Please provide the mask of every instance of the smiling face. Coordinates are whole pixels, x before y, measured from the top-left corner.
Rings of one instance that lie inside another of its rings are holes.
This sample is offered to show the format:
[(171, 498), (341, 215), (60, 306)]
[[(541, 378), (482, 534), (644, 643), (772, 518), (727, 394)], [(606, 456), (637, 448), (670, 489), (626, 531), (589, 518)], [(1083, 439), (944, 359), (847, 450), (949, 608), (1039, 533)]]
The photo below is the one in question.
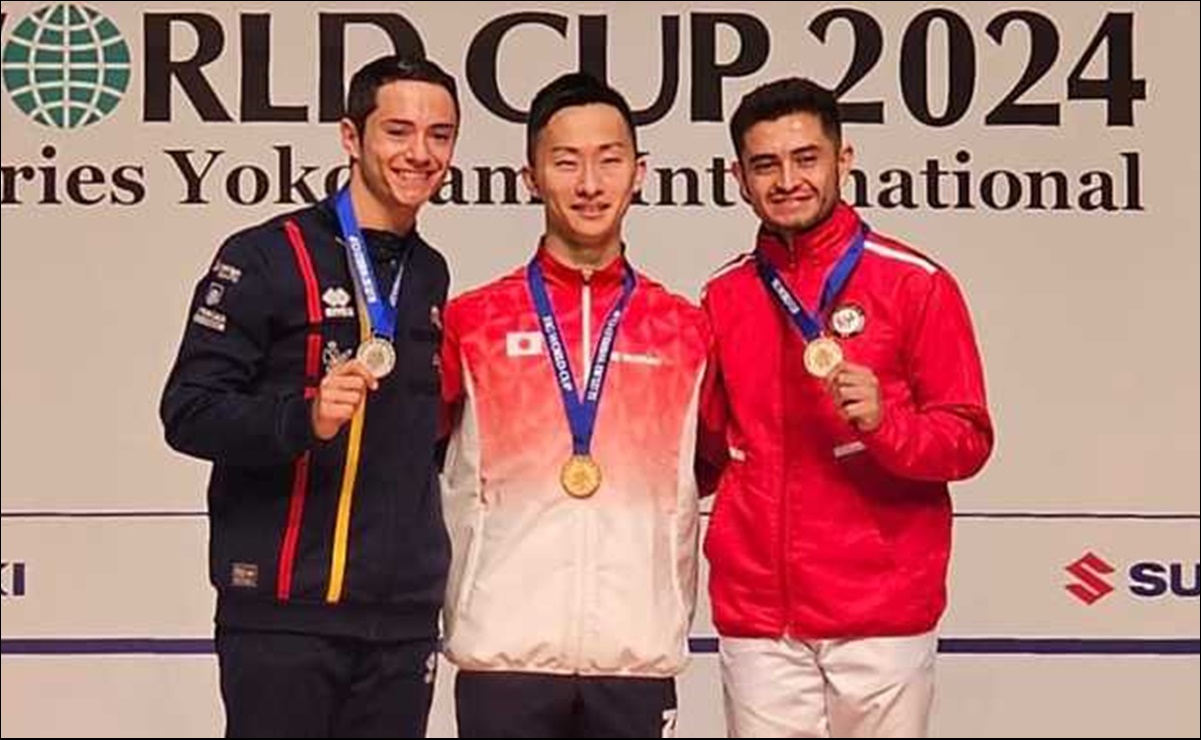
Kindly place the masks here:
[(618, 109), (603, 102), (564, 107), (553, 115), (538, 135), (531, 164), (523, 171), (529, 190), (544, 201), (547, 249), (573, 264), (603, 266), (620, 254), (622, 221), (645, 175), (645, 163), (638, 157), (628, 124)]
[(448, 171), (453, 154), (458, 122), (453, 98), (445, 88), (429, 82), (413, 80), (397, 80), (381, 86), (377, 91), (375, 108), (366, 119), (361, 133), (348, 118), (341, 122), (342, 146), (352, 161), (351, 192), (357, 216), (362, 226), (403, 232), (412, 227), (418, 209), (428, 201), (441, 185)]
[(768, 228), (786, 236), (811, 229), (829, 217), (839, 200), (841, 187), (852, 167), (853, 153), (851, 147), (829, 137), (823, 129), (820, 117), (814, 113), (800, 112), (756, 123), (745, 131), (740, 159), (733, 168), (740, 185), (742, 196)]

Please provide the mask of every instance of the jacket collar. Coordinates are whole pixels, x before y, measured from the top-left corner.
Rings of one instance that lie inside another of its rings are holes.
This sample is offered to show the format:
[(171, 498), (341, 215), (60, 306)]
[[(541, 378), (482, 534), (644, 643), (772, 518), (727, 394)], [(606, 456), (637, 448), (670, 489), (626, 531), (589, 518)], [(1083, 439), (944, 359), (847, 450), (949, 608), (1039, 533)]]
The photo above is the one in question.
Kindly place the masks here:
[(812, 266), (830, 264), (848, 247), (861, 225), (859, 217), (849, 205), (839, 201), (829, 218), (811, 229), (793, 234), (789, 240), (761, 224), (757, 238), (757, 251), (778, 269), (791, 269), (798, 265)]
[(602, 287), (617, 286), (622, 283), (627, 264), (624, 245), (620, 256), (600, 269), (585, 269), (566, 264), (549, 252), (544, 245), (540, 244), (535, 258), (542, 269), (548, 283), (569, 286), (582, 286), (587, 284), (595, 288)]

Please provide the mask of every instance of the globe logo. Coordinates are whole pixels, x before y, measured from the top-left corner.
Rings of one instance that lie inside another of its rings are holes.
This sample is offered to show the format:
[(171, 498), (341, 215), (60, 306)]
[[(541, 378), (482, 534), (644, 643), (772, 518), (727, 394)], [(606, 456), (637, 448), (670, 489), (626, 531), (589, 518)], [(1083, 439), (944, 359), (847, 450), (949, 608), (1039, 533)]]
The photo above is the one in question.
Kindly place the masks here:
[(92, 8), (74, 3), (58, 3), (41, 8), (24, 17), (16, 26), (0, 58), (4, 86), (16, 106), (39, 124), (60, 129), (76, 129), (95, 123), (111, 113), (119, 103), (130, 81), (131, 69), (129, 49), (116, 26), (107, 18)]

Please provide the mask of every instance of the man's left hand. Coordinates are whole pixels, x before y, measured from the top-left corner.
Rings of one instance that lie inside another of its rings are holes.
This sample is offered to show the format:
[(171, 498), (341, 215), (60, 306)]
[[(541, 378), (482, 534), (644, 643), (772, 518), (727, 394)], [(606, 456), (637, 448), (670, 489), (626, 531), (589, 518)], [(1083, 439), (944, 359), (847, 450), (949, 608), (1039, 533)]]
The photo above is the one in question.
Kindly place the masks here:
[(870, 368), (845, 361), (831, 373), (827, 380), (827, 389), (841, 416), (861, 432), (871, 432), (878, 428), (882, 420), (882, 411), (878, 379)]

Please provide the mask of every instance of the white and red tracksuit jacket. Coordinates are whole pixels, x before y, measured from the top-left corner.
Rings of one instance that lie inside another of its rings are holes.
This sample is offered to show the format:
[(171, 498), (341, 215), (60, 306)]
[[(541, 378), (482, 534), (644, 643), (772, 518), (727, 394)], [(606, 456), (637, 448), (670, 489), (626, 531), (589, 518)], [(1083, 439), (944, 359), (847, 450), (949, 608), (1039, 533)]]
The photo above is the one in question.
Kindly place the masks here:
[[(951, 274), (895, 240), (868, 231), (862, 260), (822, 321), (828, 330), (831, 311), (854, 303), (865, 319), (861, 333), (841, 341), (847, 361), (870, 367), (879, 379), (883, 414), (880, 428), (861, 434), (838, 415), (821, 381), (806, 373), (802, 359), (804, 338), (760, 282), (753, 253), (735, 260), (709, 281), (703, 301), (717, 345), (714, 369), (720, 391), (702, 412), (705, 437), (725, 436), (730, 460), (719, 485), (704, 550), (711, 564), (710, 591), (715, 625), (721, 635), (735, 637), (847, 638), (917, 634), (933, 629), (944, 610), (952, 515), (947, 482), (968, 478), (982, 467), (994, 445), (981, 364), (967, 307)], [(808, 310), (816, 309), (825, 275), (854, 239), (862, 223), (850, 207), (841, 203), (825, 223), (787, 243), (764, 229), (756, 245)]]
[[(446, 655), (462, 669), (563, 674), (666, 677), (678, 673), (686, 663), (688, 633), (695, 603), (699, 522), (696, 482), (693, 471), (701, 380), (711, 352), (711, 338), (702, 311), (641, 274), (619, 327), (601, 399), (591, 450), (604, 475), (600, 490), (588, 499), (572, 499), (561, 488), (560, 469), (572, 453), (572, 440), (563, 402), (544, 343), (523, 267), (496, 281), (452, 300), (446, 311), (442, 366), (445, 403), (455, 411), (442, 483), (445, 514), (454, 549), (445, 613)], [(621, 293), (624, 260), (587, 276), (541, 251), (538, 257), (579, 388), (603, 323)]]

